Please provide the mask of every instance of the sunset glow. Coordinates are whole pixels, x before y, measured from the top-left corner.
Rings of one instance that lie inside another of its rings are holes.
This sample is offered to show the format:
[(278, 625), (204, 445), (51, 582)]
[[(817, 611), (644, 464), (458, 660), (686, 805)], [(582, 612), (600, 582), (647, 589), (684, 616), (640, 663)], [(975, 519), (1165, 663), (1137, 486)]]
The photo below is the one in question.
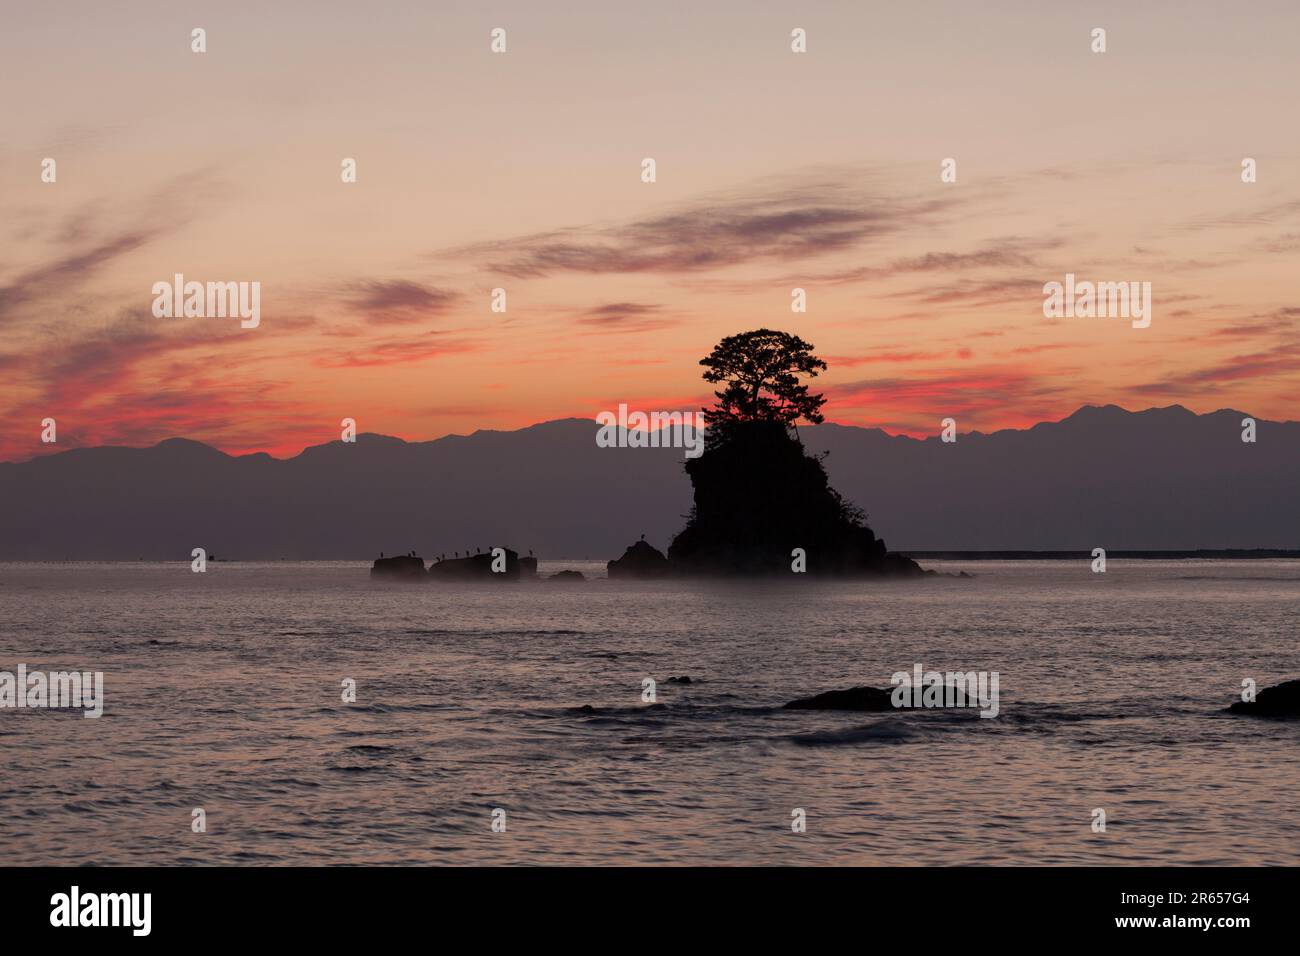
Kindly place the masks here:
[[(932, 3), (930, 15), (824, 3), (797, 12), (810, 52), (790, 54), (791, 13), (777, 6), (666, 4), (617, 11), (588, 2), (477, 10), (474, 5), (285, 4), (257, 12), (173, 3), (23, 9), (9, 14), (0, 49), (9, 76), (0, 164), (1, 461), (84, 445), (143, 445), (182, 435), (231, 451), (288, 455), (337, 437), (341, 418), (356, 418), (359, 429), (416, 440), (616, 409), (695, 409), (711, 398), (696, 362), (725, 334), (766, 326), (800, 334), (826, 359), (827, 420), (929, 435), (950, 415), (963, 431), (1017, 427), (1066, 416), (1082, 404), (1236, 408), (1265, 419), (1293, 419), (1300, 394), (1300, 304), (1294, 294), (1300, 241), (1300, 131), (1293, 120), (1295, 4), (1256, 4), (1235, 19), (1170, 15), (1198, 4), (1098, 4), (1113, 47), (1090, 60), (1087, 19), (1026, 4)], [(1151, 327), (1110, 319), (1044, 319), (1042, 286), (1067, 274), (1152, 284)], [(232, 319), (153, 317), (151, 285), (179, 273), (197, 280), (261, 282), (261, 325), (246, 330)], [(510, 54), (489, 53), (490, 29), (509, 28)], [(59, 446), (40, 444), (40, 421), (59, 421)], [(207, 29), (208, 53), (190, 52), (189, 29)], [(806, 289), (807, 313), (791, 312), (791, 289)], [(340, 182), (341, 161), (357, 160), (357, 183)], [(940, 162), (956, 159), (957, 182), (940, 182)], [(642, 158), (657, 160), (656, 182), (640, 181)], [(507, 312), (491, 311), (492, 289), (506, 289)], [(57, 182), (41, 181), (44, 158), (57, 160)], [(1258, 181), (1242, 182), (1244, 157), (1257, 161)]]

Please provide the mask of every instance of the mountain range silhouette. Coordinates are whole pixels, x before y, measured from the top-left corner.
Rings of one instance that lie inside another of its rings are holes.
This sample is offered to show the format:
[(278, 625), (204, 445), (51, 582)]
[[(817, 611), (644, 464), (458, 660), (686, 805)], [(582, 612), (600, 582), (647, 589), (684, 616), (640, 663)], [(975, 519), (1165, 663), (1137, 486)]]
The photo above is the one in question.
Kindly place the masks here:
[[(565, 418), (513, 431), (483, 431), (416, 443), (373, 434), (311, 447), (286, 460), (259, 453), (233, 457), (200, 442), (173, 438), (147, 448), (79, 448), (18, 463), (0, 463), (0, 560), (185, 559), (196, 546), (230, 559), (367, 559), (381, 552), (452, 553), (503, 540), (544, 557), (608, 559), (644, 534), (662, 548), (680, 528), (693, 503), (681, 448), (597, 448), (595, 421)], [(1258, 421), (1256, 443), (1241, 441), (1243, 412), (1222, 410), (1200, 416), (1178, 405), (1132, 412), (1110, 405), (1083, 407), (1067, 418), (1021, 430), (961, 433), (955, 443), (924, 440), (835, 424), (802, 427), (799, 434), (809, 453), (829, 452), (824, 463), (831, 482), (895, 551), (1300, 548), (1300, 423)]]

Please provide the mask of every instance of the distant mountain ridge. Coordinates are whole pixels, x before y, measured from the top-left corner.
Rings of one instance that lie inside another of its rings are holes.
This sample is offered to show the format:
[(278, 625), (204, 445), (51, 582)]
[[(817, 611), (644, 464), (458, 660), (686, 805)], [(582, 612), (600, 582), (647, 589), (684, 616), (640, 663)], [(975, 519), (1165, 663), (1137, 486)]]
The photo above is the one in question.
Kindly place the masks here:
[[(330, 441), (283, 460), (261, 453), (233, 457), (202, 443), (176, 437), (147, 448), (79, 448), (20, 463), (0, 463), (0, 560), (82, 560), (187, 559), (194, 546), (231, 559), (360, 559), (415, 550), (426, 557), (502, 544), (546, 557), (613, 559), (642, 534), (662, 547), (684, 524), (692, 499), (680, 448), (597, 448), (595, 421), (565, 418), (513, 431), (484, 431), (421, 442), (363, 433), (354, 445)], [(893, 551), (1300, 548), (1300, 423), (1258, 421), (1256, 443), (1241, 442), (1243, 413), (1226, 409), (1200, 416), (1178, 405), (1132, 412), (1110, 405), (1084, 407), (1061, 421), (988, 433), (961, 433), (955, 443), (890, 435), (880, 430), (830, 424), (799, 429), (808, 450), (825, 453), (831, 485), (860, 507)]]

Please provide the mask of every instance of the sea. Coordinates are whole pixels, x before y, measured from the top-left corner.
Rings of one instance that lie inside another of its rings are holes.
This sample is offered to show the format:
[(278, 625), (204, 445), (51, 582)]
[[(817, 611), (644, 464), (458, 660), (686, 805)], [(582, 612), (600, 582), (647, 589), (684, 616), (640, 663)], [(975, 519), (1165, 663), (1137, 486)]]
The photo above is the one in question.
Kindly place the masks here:
[[(0, 670), (102, 672), (103, 716), (88, 719), (81, 708), (0, 708), (0, 855), (4, 864), (765, 865), (1175, 864), (1297, 865), (1300, 855), (1300, 723), (1227, 714), (1248, 680), (1260, 688), (1300, 676), (1300, 560), (1112, 560), (1097, 574), (1088, 560), (925, 561), (943, 576), (901, 581), (611, 582), (598, 562), (541, 561), (541, 576), (578, 569), (585, 581), (372, 582), (365, 562), (210, 562), (204, 574), (183, 563), (0, 563)], [(998, 716), (981, 718), (977, 709), (839, 712), (782, 709), (793, 698), (864, 685), (889, 688), (892, 674), (926, 670), (998, 672)]]

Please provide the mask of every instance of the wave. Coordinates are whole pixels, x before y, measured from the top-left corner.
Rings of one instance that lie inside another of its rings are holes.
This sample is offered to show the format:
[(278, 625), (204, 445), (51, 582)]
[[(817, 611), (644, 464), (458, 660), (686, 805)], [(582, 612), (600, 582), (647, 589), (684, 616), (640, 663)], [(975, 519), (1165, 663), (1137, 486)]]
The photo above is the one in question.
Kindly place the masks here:
[[(458, 630), (434, 628), (435, 629), (408, 629), (400, 632), (412, 636), (436, 636), (459, 637), (494, 636), (579, 636), (587, 633), (586, 631), (571, 629), (469, 629)], [(389, 632), (380, 630), (378, 636), (386, 636)]]
[(875, 723), (842, 729), (789, 735), (777, 738), (797, 745), (810, 747), (833, 746), (871, 742), (890, 743), (900, 743), (917, 737), (920, 732), (916, 729), (907, 725), (902, 720), (886, 719)]

